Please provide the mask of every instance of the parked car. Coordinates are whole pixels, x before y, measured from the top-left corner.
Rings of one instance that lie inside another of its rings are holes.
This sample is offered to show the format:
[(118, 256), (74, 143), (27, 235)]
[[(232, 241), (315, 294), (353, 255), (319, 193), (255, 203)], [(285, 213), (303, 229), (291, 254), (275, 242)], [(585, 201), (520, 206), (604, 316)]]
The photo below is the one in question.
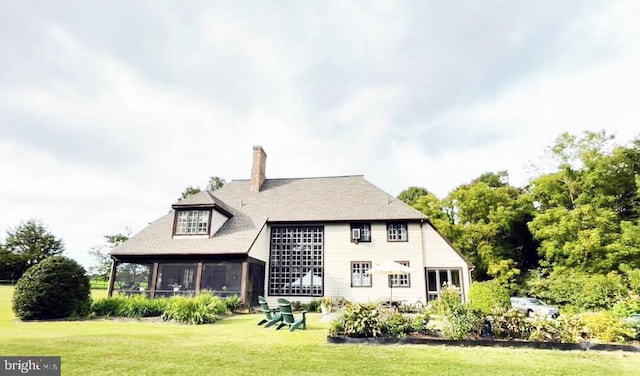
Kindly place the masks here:
[(630, 324), (635, 327), (636, 326), (640, 327), (640, 314), (633, 314), (623, 319), (623, 321)]
[(559, 311), (556, 307), (549, 305), (544, 302), (540, 300), (535, 298), (519, 297), (510, 297), (512, 307), (526, 314), (530, 317), (537, 315), (541, 315), (546, 316), (553, 318), (557, 318), (559, 315)]

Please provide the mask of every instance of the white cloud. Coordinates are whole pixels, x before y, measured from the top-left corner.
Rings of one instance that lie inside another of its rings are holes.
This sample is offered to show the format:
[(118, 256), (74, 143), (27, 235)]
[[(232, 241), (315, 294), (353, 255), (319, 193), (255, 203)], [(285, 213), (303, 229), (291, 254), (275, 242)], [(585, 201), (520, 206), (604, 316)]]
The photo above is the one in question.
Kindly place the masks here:
[(440, 196), (486, 171), (509, 169), (514, 184), (524, 184), (529, 176), (524, 165), (539, 157), (545, 147), (563, 131), (615, 130), (623, 141), (635, 136), (640, 112), (634, 102), (639, 91), (640, 42), (639, 7), (634, 1), (517, 4), (513, 3), (455, 5), (436, 2), (384, 1), (369, 3), (338, 1), (326, 3), (167, 3), (163, 2), (91, 5), (9, 3), (0, 15), (0, 146), (0, 174), (7, 179), (0, 187), (0, 231), (29, 218), (41, 218), (55, 235), (64, 238), (71, 255), (86, 262), (86, 250), (102, 241), (102, 236), (131, 227), (135, 232), (164, 213), (187, 185), (205, 185), (210, 175), (236, 179), (249, 178), (252, 145), (263, 144), (268, 154), (267, 176), (274, 177), (362, 174), (392, 195), (411, 185), (424, 186)]

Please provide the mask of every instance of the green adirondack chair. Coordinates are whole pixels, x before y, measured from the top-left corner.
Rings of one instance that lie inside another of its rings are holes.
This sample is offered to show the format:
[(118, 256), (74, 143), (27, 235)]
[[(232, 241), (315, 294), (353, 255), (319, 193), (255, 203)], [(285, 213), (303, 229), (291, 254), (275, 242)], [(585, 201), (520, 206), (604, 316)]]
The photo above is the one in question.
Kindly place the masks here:
[(272, 326), (282, 321), (282, 315), (276, 310), (271, 309), (268, 305), (267, 301), (263, 296), (259, 296), (258, 299), (261, 308), (260, 309), (266, 316), (257, 324), (259, 325), (266, 324), (264, 328)]
[(306, 329), (306, 311), (301, 311), (302, 317), (300, 318), (295, 318), (293, 312), (292, 307), (290, 302), (285, 299), (280, 298), (282, 299), (278, 299), (278, 303), (280, 308), (280, 313), (282, 317), (282, 322), (275, 328), (278, 330), (287, 325), (290, 327), (290, 333), (302, 326), (302, 329)]

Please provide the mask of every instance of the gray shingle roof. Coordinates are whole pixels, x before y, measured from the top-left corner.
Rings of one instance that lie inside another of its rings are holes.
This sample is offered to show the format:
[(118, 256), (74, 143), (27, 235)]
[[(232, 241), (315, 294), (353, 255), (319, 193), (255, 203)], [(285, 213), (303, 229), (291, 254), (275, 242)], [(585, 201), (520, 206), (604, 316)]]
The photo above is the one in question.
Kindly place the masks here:
[(249, 190), (250, 180), (235, 180), (214, 192), (202, 192), (175, 203), (174, 207), (197, 205), (213, 205), (233, 215), (213, 237), (172, 237), (174, 210), (157, 220), (123, 244), (112, 251), (111, 255), (174, 254), (233, 254), (248, 252), (251, 246), (266, 222), (325, 222), (365, 220), (372, 221), (397, 220), (427, 220), (426, 216), (368, 182), (361, 176), (278, 179), (267, 179), (258, 193)]

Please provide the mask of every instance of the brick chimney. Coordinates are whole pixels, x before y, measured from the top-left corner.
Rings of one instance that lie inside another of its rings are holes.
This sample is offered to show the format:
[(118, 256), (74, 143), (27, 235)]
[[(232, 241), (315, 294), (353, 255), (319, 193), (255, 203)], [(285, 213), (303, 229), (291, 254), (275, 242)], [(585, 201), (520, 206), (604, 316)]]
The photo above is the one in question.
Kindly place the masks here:
[(267, 156), (262, 146), (253, 146), (253, 164), (252, 168), (251, 177), (250, 188), (251, 192), (259, 192), (262, 185), (266, 178), (266, 158)]

